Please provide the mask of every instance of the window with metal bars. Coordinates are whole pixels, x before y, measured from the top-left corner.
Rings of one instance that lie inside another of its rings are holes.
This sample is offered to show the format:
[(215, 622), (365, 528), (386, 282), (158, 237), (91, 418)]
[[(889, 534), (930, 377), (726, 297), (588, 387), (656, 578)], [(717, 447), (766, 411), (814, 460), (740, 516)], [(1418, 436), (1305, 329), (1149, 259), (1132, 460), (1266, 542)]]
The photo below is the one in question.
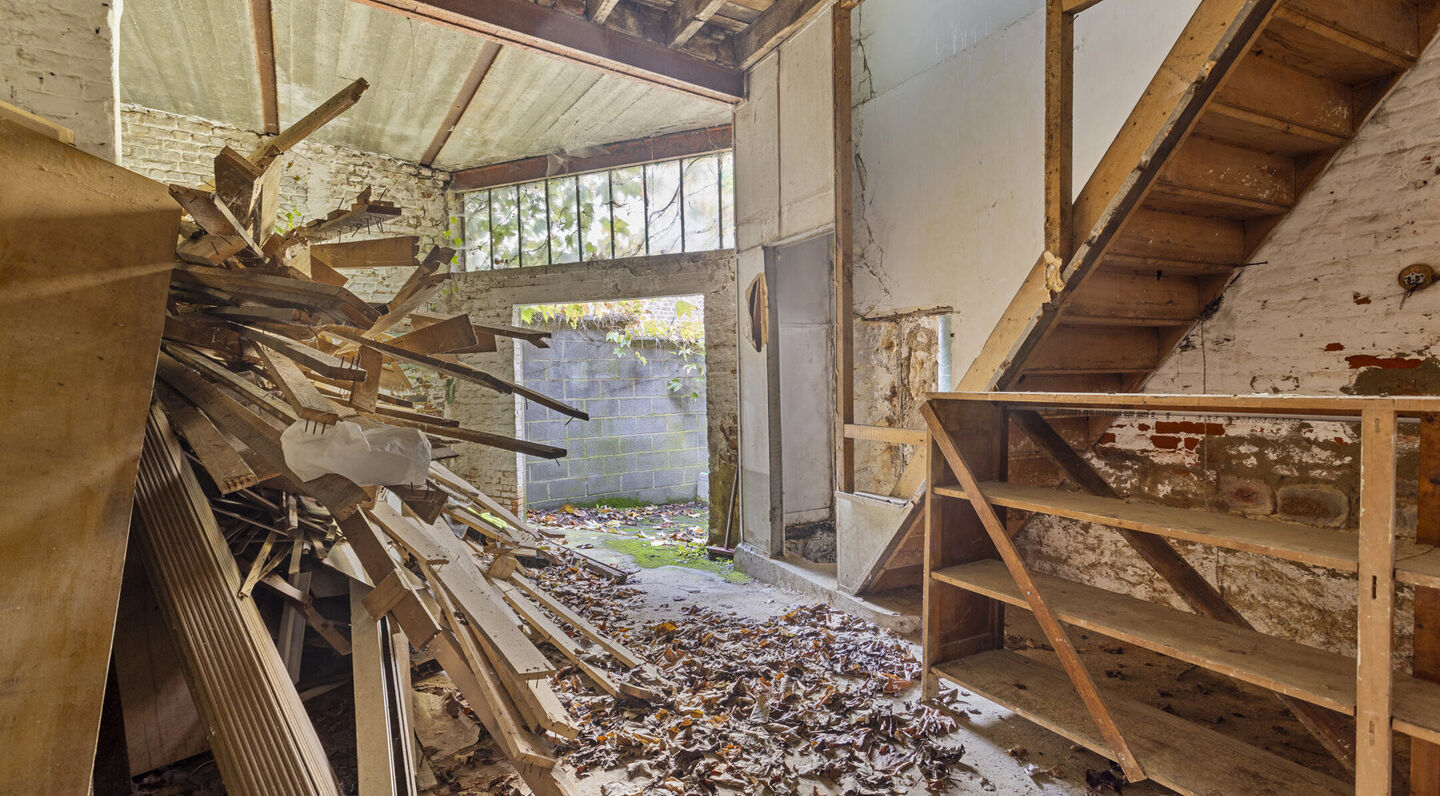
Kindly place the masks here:
[(529, 182), (464, 193), (465, 268), (470, 271), (734, 248), (733, 152), (721, 152)]

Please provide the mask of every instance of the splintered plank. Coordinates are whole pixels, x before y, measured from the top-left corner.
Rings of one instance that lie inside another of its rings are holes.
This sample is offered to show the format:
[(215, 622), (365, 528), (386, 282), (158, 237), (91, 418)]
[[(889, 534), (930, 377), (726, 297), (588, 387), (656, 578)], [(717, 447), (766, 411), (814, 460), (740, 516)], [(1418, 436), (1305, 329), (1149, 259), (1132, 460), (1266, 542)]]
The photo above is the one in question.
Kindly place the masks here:
[(173, 427), (187, 443), (223, 496), (258, 483), (260, 479), (208, 418), (193, 405), (162, 383), (156, 383), (155, 394), (164, 407)]
[[(496, 336), (490, 332), (484, 331), (477, 325), (472, 322), (471, 327), (477, 341), (471, 346), (452, 349), (447, 352), (453, 354), (476, 353), (489, 353), (497, 351)], [(450, 319), (445, 315), (419, 310), (411, 311), (409, 318), (412, 328), (418, 330)]]
[[(1290, 761), (1171, 714), (1107, 691), (1105, 698), (1145, 766), (1148, 775), (1157, 782), (1187, 796), (1288, 796), (1292, 794), (1350, 794), (1350, 786)], [(1096, 730), (1087, 711), (1063, 672), (1007, 650), (992, 650), (935, 666), (933, 672), (1101, 755), (1110, 756), (1109, 747)]]
[(224, 238), (239, 237), (251, 251), (258, 255), (262, 249), (250, 236), (244, 223), (235, 216), (226, 205), (213, 194), (202, 190), (172, 184), (169, 189), (172, 196), (200, 227), (207, 233)]
[(462, 494), (486, 511), (500, 518), (518, 531), (534, 536), (538, 532), (513, 513), (443, 465), (432, 461), (429, 470), (430, 474), (436, 481), (449, 487)]
[(178, 648), (197, 705), (212, 734), (215, 757), (228, 791), (243, 796), (273, 794), (329, 796), (340, 792), (324, 750), (253, 601), (238, 596), (240, 574), (207, 500), (163, 414), (155, 409), (149, 419), (137, 486), (137, 545)]
[(559, 601), (522, 575), (512, 574), (508, 580), (530, 597), (556, 615), (587, 638), (611, 654), (625, 668), (634, 668), (645, 663), (643, 658), (601, 631), (586, 619)]
[(326, 424), (335, 424), (340, 418), (338, 407), (325, 398), (294, 362), (265, 346), (257, 346), (268, 375), (301, 419)]
[(0, 261), (0, 336), (5, 346), (0, 402), (4, 406), (5, 436), (0, 451), (0, 562), (0, 737), (4, 742), (0, 794), (84, 794), (89, 789), (131, 514), (131, 499), (164, 316), (167, 273), (178, 236), (179, 210), (160, 184), (9, 121), (0, 120)]
[(370, 326), (368, 335), (375, 336), (403, 322), (411, 313), (430, 300), (450, 278), (450, 273), (438, 273), (440, 266), (449, 263), (455, 255), (454, 249), (436, 246), (412, 272), (393, 298), (387, 304), (387, 312)]
[(392, 344), (367, 338), (353, 329), (332, 326), (325, 329), (326, 333), (403, 360), (427, 367), (438, 372), (506, 394), (514, 392), (513, 386), (504, 380), (483, 371), (466, 366), (438, 359), (434, 357), (405, 350)]
[(427, 434), (457, 441), (469, 442), (545, 459), (557, 459), (566, 455), (566, 449), (488, 432), (429, 422), (430, 418), (422, 420), (397, 416), (395, 410), (384, 413), (366, 413), (375, 420), (387, 424), (419, 429)]
[(259, 194), (258, 188), (267, 172), (230, 147), (226, 145), (214, 158), (216, 196), (231, 212), (234, 217), (243, 223), (248, 221), (256, 211)]
[(241, 324), (235, 324), (236, 331), (243, 337), (247, 338), (260, 345), (276, 349), (297, 363), (328, 377), (341, 380), (357, 380), (366, 378), (366, 372), (334, 356), (284, 336)]
[(274, 138), (267, 141), (249, 158), (253, 163), (264, 164), (267, 160), (287, 151), (348, 109), (356, 103), (369, 85), (365, 79), (359, 77), (294, 124), (288, 127)]
[(167, 343), (164, 347), (165, 352), (213, 382), (226, 387), (244, 399), (253, 402), (263, 410), (285, 423), (292, 423), (299, 419), (293, 408), (238, 373), (227, 368), (209, 357), (189, 349)]
[(549, 677), (556, 669), (520, 631), (501, 597), (473, 564), (467, 551), (453, 547), (449, 542), (459, 543), (451, 534), (448, 541), (428, 528), (399, 514), (382, 502), (365, 514), (393, 539), (410, 551), (434, 571), (438, 582), (454, 599), (479, 634), (499, 652), (506, 668), (519, 680)]
[(175, 285), (182, 288), (197, 287), (221, 292), (239, 300), (249, 300), (268, 305), (291, 307), (312, 311), (324, 311), (339, 321), (367, 328), (381, 316), (373, 308), (343, 287), (288, 277), (228, 270), (195, 265), (177, 265), (171, 273)]
[(526, 623), (581, 669), (597, 686), (613, 696), (619, 696), (621, 690), (608, 673), (585, 660), (580, 646), (552, 621), (533, 603), (519, 593), (515, 586), (500, 581), (497, 586), (510, 604)]
[(401, 236), (312, 245), (311, 250), (312, 257), (319, 257), (329, 266), (335, 269), (415, 266), (418, 254), (418, 235)]
[(473, 347), (477, 344), (475, 329), (467, 314), (461, 314), (441, 321), (418, 327), (413, 331), (390, 340), (391, 344), (409, 351), (425, 354), (440, 354)]
[(371, 189), (367, 187), (350, 207), (339, 209), (329, 214), (326, 218), (313, 220), (294, 230), (293, 234), (298, 238), (313, 240), (371, 227), (399, 217), (401, 213), (400, 208), (391, 202), (370, 201)]

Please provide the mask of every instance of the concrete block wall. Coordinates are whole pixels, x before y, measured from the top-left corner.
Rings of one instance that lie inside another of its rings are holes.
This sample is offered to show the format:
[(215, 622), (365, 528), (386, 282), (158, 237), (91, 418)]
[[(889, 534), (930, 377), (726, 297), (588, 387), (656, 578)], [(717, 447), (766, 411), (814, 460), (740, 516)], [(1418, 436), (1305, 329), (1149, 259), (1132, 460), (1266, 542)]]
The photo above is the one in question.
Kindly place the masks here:
[(67, 127), (75, 133), (75, 143), (81, 150), (114, 162), (117, 156), (119, 133), (118, 108), (118, 29), (121, 10), (121, 0), (7, 0), (0, 7), (0, 99)]
[[(705, 381), (709, 490), (717, 506), (728, 497), (734, 473), (738, 441), (737, 346), (736, 315), (727, 309), (735, 305), (735, 253), (728, 251), (715, 251), (527, 268), (469, 272), (458, 277), (441, 305), (442, 312), (467, 312), (480, 322), (514, 323), (518, 306), (544, 303), (601, 301), (701, 294), (705, 299), (704, 329), (707, 343)], [(518, 474), (526, 458), (494, 448), (462, 443), (455, 446), (460, 456), (450, 467), (493, 497), (514, 507), (522, 503)], [(468, 427), (514, 435), (522, 433), (517, 399), (465, 383), (456, 384), (455, 399), (447, 408), (448, 415)], [(500, 338), (497, 353), (462, 355), (465, 362), (505, 378), (513, 378), (521, 362), (516, 341)], [(711, 511), (711, 535), (724, 534), (723, 510)]]
[[(396, 202), (402, 209), (401, 217), (357, 238), (414, 234), (420, 238), (420, 256), (437, 244), (460, 248), (452, 241), (460, 234), (458, 198), (446, 190), (451, 174), (386, 156), (311, 141), (302, 143), (284, 155), (279, 206), (284, 226), (325, 216), (334, 209), (351, 204), (360, 191), (369, 185), (373, 198)], [(122, 107), (122, 165), (159, 181), (194, 186), (213, 181), (213, 157), (226, 145), (248, 156), (262, 141), (260, 134), (190, 116), (179, 115), (127, 104)], [(346, 287), (367, 300), (386, 301), (403, 283), (411, 268), (344, 269), (350, 281)]]
[[(1228, 288), (1217, 312), (1192, 330), (1147, 384), (1146, 391), (1166, 393), (1381, 394), (1440, 394), (1440, 353), (1436, 336), (1440, 288), (1405, 295), (1396, 278), (1403, 266), (1433, 261), (1440, 246), (1440, 139), (1433, 122), (1440, 110), (1440, 49), (1433, 45), (1256, 254)], [(1094, 460), (1119, 491), (1173, 504), (1354, 530), (1358, 519), (1359, 439), (1356, 424), (1138, 416), (1113, 423), (1095, 450)], [(1176, 545), (1259, 630), (1353, 655), (1356, 595), (1353, 576), (1203, 546)], [(1048, 519), (1030, 523), (1019, 538), (1039, 570), (1175, 604), (1174, 596), (1113, 532), (1094, 526)], [(1402, 427), (1399, 443), (1398, 536), (1414, 539), (1418, 440), (1413, 427)], [(1398, 594), (1396, 665), (1409, 666), (1412, 590), (1403, 587)]]
[[(606, 340), (604, 329), (556, 330), (549, 349), (523, 348), (523, 384), (551, 396), (560, 397), (590, 413), (591, 421), (580, 422), (532, 403), (523, 410), (525, 439), (567, 448), (569, 454), (558, 460), (531, 459), (526, 466), (525, 495), (529, 506), (549, 506), (608, 498), (625, 498), (651, 503), (688, 501), (708, 492), (708, 484), (699, 484), (708, 466), (704, 377), (670, 347), (657, 341), (635, 341), (632, 350), (645, 358), (644, 362), (632, 354), (616, 357), (615, 344)], [(670, 391), (671, 380), (677, 380), (680, 390)]]

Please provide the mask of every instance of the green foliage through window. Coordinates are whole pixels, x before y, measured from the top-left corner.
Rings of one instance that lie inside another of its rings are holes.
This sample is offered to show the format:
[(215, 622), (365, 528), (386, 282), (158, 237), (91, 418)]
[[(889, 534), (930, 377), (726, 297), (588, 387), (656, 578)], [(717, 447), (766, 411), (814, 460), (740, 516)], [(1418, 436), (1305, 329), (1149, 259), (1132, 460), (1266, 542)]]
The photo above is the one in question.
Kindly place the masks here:
[(483, 270), (718, 249), (734, 247), (733, 152), (724, 152), (524, 183), (464, 193), (464, 261), (466, 270)]

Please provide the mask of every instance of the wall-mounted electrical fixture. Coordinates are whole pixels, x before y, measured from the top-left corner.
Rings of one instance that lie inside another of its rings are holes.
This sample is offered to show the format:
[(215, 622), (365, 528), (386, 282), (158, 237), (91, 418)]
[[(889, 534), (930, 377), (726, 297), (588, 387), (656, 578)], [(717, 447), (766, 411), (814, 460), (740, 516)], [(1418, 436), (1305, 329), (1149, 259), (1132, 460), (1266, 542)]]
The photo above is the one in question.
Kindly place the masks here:
[(1436, 274), (1434, 268), (1428, 264), (1418, 263), (1406, 267), (1399, 272), (1397, 279), (1402, 288), (1409, 294), (1428, 287), (1434, 283)]

